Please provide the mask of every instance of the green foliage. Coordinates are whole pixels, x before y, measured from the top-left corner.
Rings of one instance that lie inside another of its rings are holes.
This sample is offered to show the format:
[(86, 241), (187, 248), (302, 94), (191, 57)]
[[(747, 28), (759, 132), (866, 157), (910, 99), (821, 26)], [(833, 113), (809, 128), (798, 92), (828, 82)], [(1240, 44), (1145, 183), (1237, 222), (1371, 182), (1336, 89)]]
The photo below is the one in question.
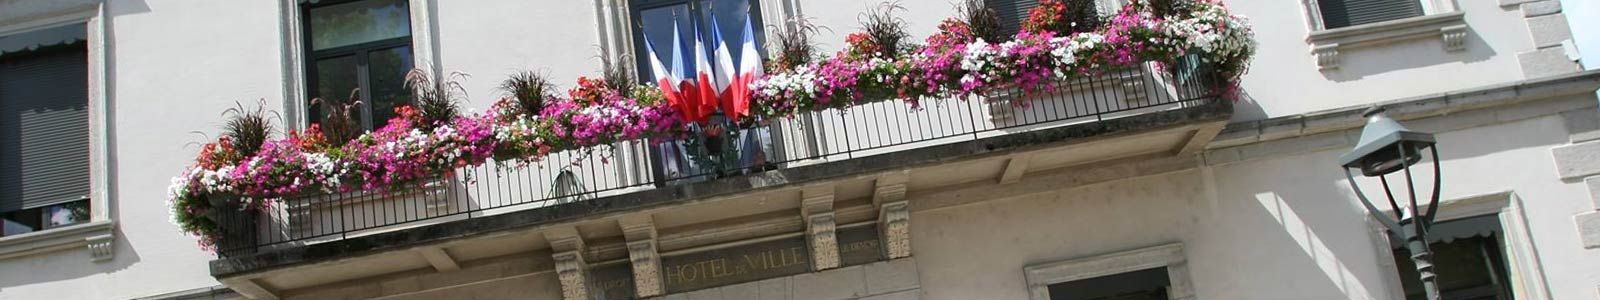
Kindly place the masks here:
[(446, 122), (459, 115), (461, 110), (458, 102), (466, 100), (466, 89), (459, 83), (469, 75), (459, 72), (453, 72), (442, 78), (432, 76), (422, 69), (414, 69), (406, 74), (405, 87), (412, 93), (412, 101), (415, 105), (421, 118), (421, 126), (430, 128)]
[(355, 110), (363, 104), (360, 98), (360, 89), (352, 90), (349, 97), (343, 101), (331, 101), (320, 98), (313, 99), (311, 104), (323, 106), (324, 115), (322, 120), (316, 125), (331, 147), (337, 148), (361, 135), (364, 131), (354, 116)]
[(896, 12), (904, 12), (906, 9), (896, 1), (894, 2), (882, 2), (860, 15), (857, 20), (861, 22), (861, 28), (882, 57), (897, 57), (905, 53), (911, 48), (910, 37), (905, 19), (895, 15)]
[(525, 115), (537, 115), (544, 109), (547, 101), (555, 96), (555, 88), (553, 83), (548, 79), (547, 75), (530, 71), (523, 71), (512, 75), (501, 84), (500, 88), (510, 94), (520, 112)]
[(788, 21), (790, 26), (783, 30), (777, 30), (775, 46), (778, 54), (776, 58), (771, 60), (766, 68), (768, 72), (779, 72), (792, 70), (797, 67), (811, 63), (816, 57), (816, 46), (813, 39), (820, 31), (827, 28), (813, 24), (810, 18), (797, 17)]
[[(245, 108), (240, 102), (236, 102), (236, 107), (225, 110), (223, 115), (226, 119), (222, 134), (228, 137), (232, 147), (245, 157), (255, 155), (261, 148), (264, 142), (271, 137), (272, 132), (271, 123), (268, 112), (265, 108), (265, 99), (259, 101), (257, 106), (253, 110)], [(271, 112), (272, 116), (277, 116), (275, 112)]]

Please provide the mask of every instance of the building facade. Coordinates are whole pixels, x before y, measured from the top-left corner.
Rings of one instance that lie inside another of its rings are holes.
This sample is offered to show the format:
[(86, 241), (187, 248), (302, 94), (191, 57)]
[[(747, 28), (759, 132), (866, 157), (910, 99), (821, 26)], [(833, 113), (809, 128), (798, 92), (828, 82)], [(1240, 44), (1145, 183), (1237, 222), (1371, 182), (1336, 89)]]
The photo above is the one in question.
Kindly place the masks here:
[[(169, 187), (225, 122), (229, 108), (271, 110), (278, 128), (306, 128), (339, 106), (323, 99), (362, 99), (348, 111), (364, 130), (381, 127), (407, 99), (407, 71), (471, 74), (460, 81), (467, 110), (490, 111), (503, 78), (527, 69), (560, 80), (599, 76), (608, 67), (652, 79), (650, 58), (691, 51), (692, 45), (669, 47), (673, 27), (716, 33), (735, 46), (747, 18), (768, 59), (779, 35), (812, 23), (819, 52), (840, 50), (877, 2), (832, 0), (348, 1), (0, 0), (0, 277), (0, 299), (25, 299), (1041, 299), (1401, 299), (1417, 293), (1408, 255), (1364, 208), (1339, 170), (1338, 157), (1356, 145), (1369, 107), (1381, 106), (1408, 128), (1438, 135), (1440, 214), (1430, 241), (1447, 299), (1595, 299), (1600, 294), (1600, 111), (1596, 111), (1600, 73), (1582, 71), (1558, 0), (1226, 1), (1229, 9), (1253, 23), (1255, 54), (1236, 94), (1225, 95), (1182, 65), (1142, 64), (1068, 82), (1044, 94), (985, 93), (1029, 105), (949, 99), (914, 109), (892, 100), (772, 120), (718, 144), (623, 142), (596, 153), (557, 153), (528, 166), (498, 161), (434, 178), (404, 192), (346, 192), (297, 198), (219, 225), (227, 235), (209, 252), (172, 222)], [(947, 1), (901, 1), (896, 11), (914, 40), (934, 34), (940, 21), (959, 14)], [(1017, 26), (1037, 1), (987, 0), (1007, 26)], [(1110, 16), (1124, 1), (1097, 0), (1096, 13)], [(678, 152), (728, 149), (710, 160)], [(1384, 182), (1364, 177), (1355, 181), (1369, 193)]]

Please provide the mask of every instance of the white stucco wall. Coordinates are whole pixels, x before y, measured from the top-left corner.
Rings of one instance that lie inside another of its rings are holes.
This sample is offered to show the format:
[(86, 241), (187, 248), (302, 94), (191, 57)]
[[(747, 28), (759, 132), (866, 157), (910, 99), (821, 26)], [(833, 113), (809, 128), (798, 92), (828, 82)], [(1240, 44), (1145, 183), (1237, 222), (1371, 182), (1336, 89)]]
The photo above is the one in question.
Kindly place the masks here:
[[(1398, 284), (1389, 281), (1392, 264), (1376, 248), (1373, 229), (1364, 222), (1365, 212), (1349, 190), (1334, 161), (1347, 149), (1331, 149), (1051, 191), (951, 208), (916, 212), (913, 216), (913, 241), (926, 299), (1028, 299), (1022, 269), (1028, 265), (1122, 251), (1173, 242), (1183, 242), (1198, 299), (1388, 299)], [(1567, 142), (1560, 117), (1553, 116), (1439, 134), (1445, 182), (1443, 200), (1512, 190), (1521, 197), (1553, 299), (1586, 299), (1595, 297), (1594, 282), (1599, 275), (1600, 257), (1580, 245), (1570, 216), (1590, 210), (1583, 184), (1559, 181), (1548, 149)], [(1362, 182), (1374, 188), (1377, 182)]]

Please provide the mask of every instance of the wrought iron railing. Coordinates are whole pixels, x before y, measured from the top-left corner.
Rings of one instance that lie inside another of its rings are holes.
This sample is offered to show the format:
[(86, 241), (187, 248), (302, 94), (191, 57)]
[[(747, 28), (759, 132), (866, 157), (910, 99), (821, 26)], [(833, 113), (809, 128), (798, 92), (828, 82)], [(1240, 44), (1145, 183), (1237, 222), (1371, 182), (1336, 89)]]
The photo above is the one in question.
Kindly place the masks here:
[(243, 255), (265, 250), (338, 240), (364, 235), (568, 203), (650, 189), (808, 164), (840, 160), (963, 141), (1197, 105), (1217, 99), (1220, 83), (1216, 73), (1193, 59), (1184, 59), (1170, 66), (1147, 63), (1135, 68), (1058, 83), (1050, 90), (1029, 93), (1006, 91), (991, 93), (982, 99), (924, 101), (919, 109), (896, 101), (885, 101), (767, 121), (755, 128), (737, 130), (701, 129), (700, 138), (664, 143), (630, 141), (591, 151), (554, 153), (540, 162), (523, 165), (492, 163), (466, 168), (399, 190), (332, 193), (282, 199), (266, 209), (230, 210), (215, 215), (223, 235), (218, 247), (224, 256)]

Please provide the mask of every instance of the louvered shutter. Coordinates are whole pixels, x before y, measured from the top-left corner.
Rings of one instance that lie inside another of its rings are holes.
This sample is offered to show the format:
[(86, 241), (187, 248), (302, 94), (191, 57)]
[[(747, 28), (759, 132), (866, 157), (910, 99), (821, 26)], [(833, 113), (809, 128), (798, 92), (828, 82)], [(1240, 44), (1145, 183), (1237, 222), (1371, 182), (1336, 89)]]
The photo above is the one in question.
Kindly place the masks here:
[(1422, 16), (1423, 11), (1419, 0), (1319, 0), (1318, 4), (1322, 17), (1325, 29), (1332, 29), (1357, 25)]
[(1033, 8), (1038, 6), (1039, 0), (984, 0), (986, 5), (995, 11), (999, 17), (1003, 35), (1010, 36), (1020, 31), (1022, 24), (1027, 18), (1029, 13)]
[(89, 195), (89, 131), (87, 107), (87, 56), (85, 44), (81, 42), (44, 47), (31, 51), (8, 53), (0, 57), (0, 212), (39, 207), (84, 199)]

